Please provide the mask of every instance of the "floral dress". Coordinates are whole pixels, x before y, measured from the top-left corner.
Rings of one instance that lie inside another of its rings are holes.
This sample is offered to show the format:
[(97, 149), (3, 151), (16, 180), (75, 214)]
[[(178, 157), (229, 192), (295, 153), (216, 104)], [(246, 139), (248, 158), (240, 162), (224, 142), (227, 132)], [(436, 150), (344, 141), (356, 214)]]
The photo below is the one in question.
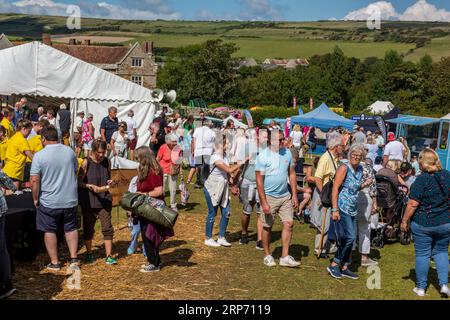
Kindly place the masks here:
[(93, 140), (94, 139), (90, 134), (89, 129), (91, 122), (91, 121), (87, 119), (83, 121), (82, 130), (82, 139), (83, 143), (90, 144)]

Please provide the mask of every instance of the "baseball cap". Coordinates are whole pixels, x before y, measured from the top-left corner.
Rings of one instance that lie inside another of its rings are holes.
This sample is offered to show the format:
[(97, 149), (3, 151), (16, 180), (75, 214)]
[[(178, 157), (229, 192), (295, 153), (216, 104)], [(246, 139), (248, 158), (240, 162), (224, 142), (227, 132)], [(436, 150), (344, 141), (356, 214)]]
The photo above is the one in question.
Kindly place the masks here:
[(395, 140), (395, 134), (393, 132), (389, 132), (387, 138), (388, 142), (389, 140), (390, 142)]

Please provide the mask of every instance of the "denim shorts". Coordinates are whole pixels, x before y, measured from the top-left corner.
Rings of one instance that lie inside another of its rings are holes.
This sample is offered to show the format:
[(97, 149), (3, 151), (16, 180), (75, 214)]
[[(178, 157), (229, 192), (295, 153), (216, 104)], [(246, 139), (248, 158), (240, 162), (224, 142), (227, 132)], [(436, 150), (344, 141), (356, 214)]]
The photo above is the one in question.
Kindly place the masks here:
[(61, 226), (63, 225), (65, 233), (73, 231), (78, 229), (77, 211), (77, 207), (62, 209), (57, 209), (47, 208), (41, 205), (37, 209), (37, 213), (36, 220), (37, 230), (44, 232), (53, 233), (57, 233)]

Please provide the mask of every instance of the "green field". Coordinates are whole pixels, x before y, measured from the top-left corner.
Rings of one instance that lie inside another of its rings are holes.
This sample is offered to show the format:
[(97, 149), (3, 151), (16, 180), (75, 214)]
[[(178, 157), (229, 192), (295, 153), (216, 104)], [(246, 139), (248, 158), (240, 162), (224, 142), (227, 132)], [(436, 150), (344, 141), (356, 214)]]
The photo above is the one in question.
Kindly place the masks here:
[(432, 39), (432, 43), (426, 46), (427, 47), (420, 48), (416, 50), (412, 54), (407, 56), (407, 60), (414, 61), (418, 60), (426, 54), (430, 55), (434, 61), (439, 61), (443, 57), (450, 56), (450, 37), (445, 37), (441, 38)]
[[(358, 58), (377, 57), (383, 57), (386, 51), (393, 50), (404, 53), (415, 46), (411, 44), (391, 43), (381, 43), (375, 44), (370, 42), (333, 41), (321, 40), (295, 39), (275, 37), (253, 38), (241, 39), (243, 38), (231, 38), (219, 37), (226, 42), (230, 42), (234, 43), (239, 47), (239, 51), (234, 55), (237, 57), (254, 58), (261, 61), (267, 58), (308, 58), (317, 54), (319, 55), (331, 52), (335, 46), (339, 46), (343, 50), (346, 55)], [(217, 39), (218, 37), (204, 35), (199, 36), (187, 35), (166, 35), (156, 34), (150, 36), (138, 37), (137, 41), (154, 41), (157, 47), (171, 48), (193, 44), (198, 44), (210, 39)]]
[[(156, 49), (167, 49), (194, 44), (217, 38), (237, 44), (240, 49), (234, 56), (239, 57), (252, 57), (260, 61), (266, 58), (308, 58), (316, 54), (330, 53), (337, 44), (346, 55), (359, 58), (375, 57), (382, 58), (387, 50), (396, 50), (404, 55), (407, 60), (418, 61), (423, 55), (428, 54), (436, 61), (445, 56), (450, 56), (450, 23), (422, 22), (383, 22), (381, 30), (376, 31), (368, 30), (364, 22), (336, 21), (301, 22), (256, 22), (234, 21), (149, 21), (129, 20), (81, 19), (82, 30), (74, 34), (66, 29), (66, 17), (40, 16), (13, 14), (1, 14), (0, 19), (0, 31), (15, 39), (22, 38), (26, 40), (40, 39), (43, 32), (59, 35), (84, 36), (88, 35), (116, 37), (130, 36), (135, 41), (154, 41)], [(416, 43), (422, 39), (426, 39), (423, 47), (416, 48)], [(166, 50), (160, 50), (156, 53), (160, 55)]]

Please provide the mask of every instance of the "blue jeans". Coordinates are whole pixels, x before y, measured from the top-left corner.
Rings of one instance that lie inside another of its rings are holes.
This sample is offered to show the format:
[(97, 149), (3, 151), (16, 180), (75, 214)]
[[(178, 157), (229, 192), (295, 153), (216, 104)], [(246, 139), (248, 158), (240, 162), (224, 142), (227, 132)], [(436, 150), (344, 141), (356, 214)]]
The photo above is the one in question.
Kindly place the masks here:
[(416, 264), (416, 284), (417, 288), (426, 289), (430, 261), (430, 257), (433, 256), (436, 266), (440, 286), (448, 284), (449, 266), (449, 258), (448, 251), (450, 239), (450, 223), (434, 227), (424, 227), (412, 221), (411, 225), (411, 229), (413, 236), (415, 250)]
[(338, 249), (333, 260), (336, 264), (341, 265), (349, 264), (352, 251), (353, 245), (356, 239), (357, 221), (357, 216), (351, 216), (341, 211), (340, 216), (344, 227), (345, 237), (338, 246)]
[[(218, 212), (219, 206), (214, 207), (212, 203), (211, 198), (206, 188), (204, 188), (204, 192), (206, 201), (208, 208), (208, 215), (206, 221), (206, 226), (205, 230), (206, 238), (209, 239), (214, 235), (212, 235), (215, 218)], [(226, 208), (220, 207), (221, 211), (221, 216), (219, 228), (219, 237), (225, 237), (228, 223), (229, 219), (229, 201)]]
[[(141, 233), (141, 229), (139, 221), (138, 223), (133, 225), (133, 227), (131, 231), (131, 239), (130, 244), (128, 248), (128, 252), (135, 252), (138, 246), (138, 242), (139, 236)], [(145, 251), (143, 248), (143, 252), (145, 256)]]

